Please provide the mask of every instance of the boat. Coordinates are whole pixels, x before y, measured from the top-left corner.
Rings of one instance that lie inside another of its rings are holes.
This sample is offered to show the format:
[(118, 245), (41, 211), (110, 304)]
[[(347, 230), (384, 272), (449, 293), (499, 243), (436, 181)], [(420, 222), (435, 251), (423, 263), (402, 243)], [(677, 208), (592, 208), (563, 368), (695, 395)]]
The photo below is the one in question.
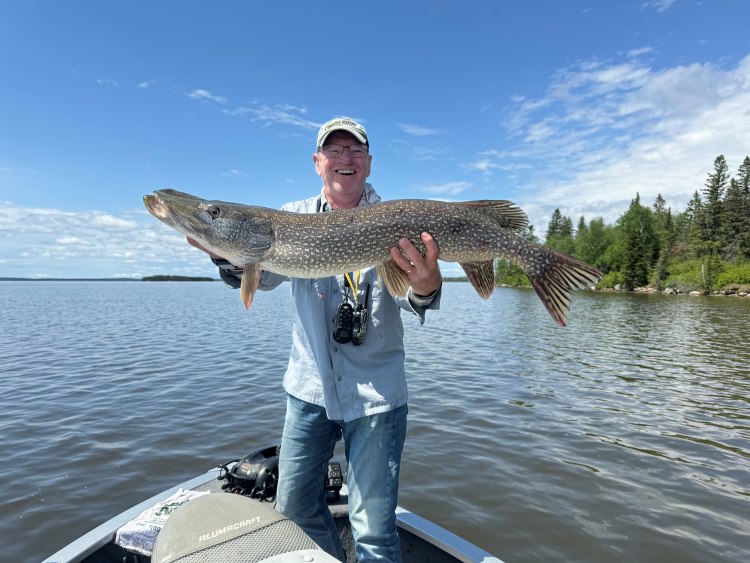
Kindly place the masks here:
[[(297, 526), (273, 509), (277, 469), (278, 446), (271, 446), (213, 468), (205, 473), (170, 488), (139, 503), (98, 526), (45, 559), (43, 563), (151, 563), (152, 556), (122, 547), (122, 536), (117, 532), (160, 506), (181, 494), (203, 494), (179, 507), (167, 519), (155, 540), (153, 561), (228, 561), (226, 550), (207, 557), (205, 548), (201, 559), (173, 556), (162, 558), (166, 550), (185, 543), (183, 538), (196, 536), (185, 531), (204, 516), (234, 510), (242, 519), (242, 525), (263, 518), (269, 517), (268, 522), (278, 519), (286, 526)], [(503, 563), (500, 559), (463, 538), (408, 510), (398, 507), (396, 512), (403, 562), (455, 563), (460, 562)], [(262, 553), (261, 558), (237, 557), (232, 561), (265, 561), (274, 563), (311, 561), (325, 563), (335, 560), (322, 551), (298, 528), (299, 534), (289, 533), (289, 528), (280, 528), (273, 534), (246, 535), (241, 538), (246, 543), (256, 541), (265, 542), (262, 549), (249, 549), (253, 553)], [(334, 462), (329, 464), (326, 485), (326, 497), (347, 554), (347, 561), (356, 561), (354, 542), (349, 524), (346, 483), (339, 464)], [(296, 546), (290, 538), (297, 538), (301, 533), (308, 541)], [(206, 521), (204, 528), (214, 530), (221, 525)], [(223, 541), (223, 549), (236, 544), (219, 537), (216, 542)], [(188, 515), (188, 508), (195, 509)]]

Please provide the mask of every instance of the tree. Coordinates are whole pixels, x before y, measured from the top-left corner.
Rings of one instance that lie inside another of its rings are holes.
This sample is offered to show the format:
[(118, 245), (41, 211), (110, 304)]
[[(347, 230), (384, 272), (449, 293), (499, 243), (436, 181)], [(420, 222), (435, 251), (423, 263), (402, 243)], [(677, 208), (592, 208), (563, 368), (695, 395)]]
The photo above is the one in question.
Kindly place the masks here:
[[(495, 260), (494, 268), (495, 280), (495, 285), (504, 284), (514, 286), (521, 286), (528, 285), (529, 281), (526, 275), (520, 267), (514, 263), (504, 259)], [(521, 237), (531, 242), (536, 243), (540, 242), (535, 234), (533, 225), (529, 224), (519, 233)]]
[(654, 270), (651, 283), (658, 290), (662, 290), (662, 282), (666, 279), (668, 272), (668, 265), (672, 252), (672, 248), (675, 242), (676, 234), (671, 209), (666, 206), (666, 202), (662, 195), (659, 193), (652, 207), (653, 213), (654, 233), (656, 240), (654, 244), (657, 246), (657, 258), (654, 266)]
[(625, 289), (630, 290), (643, 286), (647, 283), (648, 277), (648, 268), (642, 251), (643, 243), (641, 236), (635, 231), (628, 231), (625, 252), (625, 261), (623, 271), (623, 276)]
[(575, 236), (575, 255), (584, 261), (595, 266), (604, 271), (609, 269), (609, 264), (603, 263), (603, 256), (607, 248), (612, 242), (612, 228), (605, 225), (601, 217), (593, 219), (588, 226), (583, 215), (579, 220)]
[(560, 208), (556, 208), (552, 214), (548, 227), (545, 239), (548, 240), (553, 237), (559, 236), (562, 231), (562, 227), (563, 217), (559, 209)]
[(739, 253), (742, 258), (750, 259), (750, 156), (746, 156), (741, 165), (739, 166), (736, 180), (741, 196), (742, 205), (740, 214), (743, 219), (739, 221), (737, 227), (739, 234)]
[(728, 261), (735, 261), (742, 253), (742, 240), (747, 232), (747, 212), (745, 208), (745, 202), (740, 184), (735, 179), (731, 179), (723, 204), (724, 209), (721, 227), (721, 237), (723, 242), (722, 249), (723, 258)]
[(629, 209), (619, 220), (619, 226), (624, 236), (625, 244), (622, 270), (625, 288), (630, 289), (645, 285), (648, 281), (648, 271), (654, 264), (658, 256), (659, 246), (658, 241), (654, 233), (653, 214), (650, 209), (641, 205), (639, 193), (636, 198), (632, 200)]
[(729, 177), (728, 166), (723, 155), (719, 155), (714, 162), (714, 172), (709, 174), (703, 193), (703, 207), (699, 222), (703, 254), (713, 255), (723, 246), (722, 231), (723, 199)]
[(703, 211), (703, 204), (699, 192), (696, 190), (685, 211), (680, 215), (679, 220), (681, 227), (678, 232), (678, 238), (690, 251), (696, 255), (700, 255), (701, 235), (700, 222)]
[(616, 269), (620, 266), (614, 262), (617, 252), (610, 252), (610, 249), (615, 249), (615, 229), (610, 225), (606, 225), (603, 218), (599, 217), (592, 220), (588, 227), (587, 234), (588, 242), (586, 246), (585, 254), (586, 258), (580, 255), (581, 258), (597, 267), (604, 272)]
[(575, 253), (575, 243), (573, 239), (573, 232), (572, 221), (569, 217), (563, 216), (557, 207), (552, 215), (550, 222), (548, 226), (545, 244), (550, 247), (569, 254)]

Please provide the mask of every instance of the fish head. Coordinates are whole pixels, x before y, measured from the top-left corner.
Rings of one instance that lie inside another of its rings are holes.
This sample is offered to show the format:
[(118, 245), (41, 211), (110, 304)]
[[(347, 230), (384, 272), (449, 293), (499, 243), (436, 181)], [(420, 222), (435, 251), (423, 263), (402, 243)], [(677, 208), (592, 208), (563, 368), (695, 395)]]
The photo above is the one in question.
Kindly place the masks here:
[(153, 194), (144, 196), (144, 205), (152, 215), (171, 227), (199, 243), (206, 249), (238, 266), (260, 262), (270, 249), (274, 240), (274, 234), (271, 210), (265, 208), (203, 199), (189, 194), (170, 189), (156, 190)]

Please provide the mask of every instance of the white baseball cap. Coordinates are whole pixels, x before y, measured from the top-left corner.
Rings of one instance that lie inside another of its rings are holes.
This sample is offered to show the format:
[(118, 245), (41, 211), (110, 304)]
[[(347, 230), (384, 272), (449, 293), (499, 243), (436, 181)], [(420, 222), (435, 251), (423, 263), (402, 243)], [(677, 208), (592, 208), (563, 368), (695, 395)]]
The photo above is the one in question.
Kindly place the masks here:
[(368, 137), (364, 126), (350, 118), (346, 117), (337, 117), (322, 125), (318, 132), (317, 141), (317, 147), (319, 148), (323, 146), (328, 136), (335, 131), (340, 130), (345, 131), (351, 134), (360, 142), (369, 146)]

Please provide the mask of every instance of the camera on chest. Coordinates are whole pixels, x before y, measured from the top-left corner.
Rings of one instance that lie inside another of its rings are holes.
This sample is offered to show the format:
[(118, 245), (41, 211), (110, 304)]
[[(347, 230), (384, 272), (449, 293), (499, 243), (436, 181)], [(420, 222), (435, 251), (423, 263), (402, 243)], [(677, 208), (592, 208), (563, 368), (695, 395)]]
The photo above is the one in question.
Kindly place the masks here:
[(356, 309), (350, 302), (348, 298), (349, 288), (348, 284), (345, 288), (343, 302), (338, 306), (334, 320), (333, 339), (340, 344), (351, 342), (355, 345), (360, 345), (364, 341), (367, 331), (368, 318), (367, 301), (369, 299), (370, 287), (369, 283), (365, 285), (365, 290), (362, 301), (357, 304)]

